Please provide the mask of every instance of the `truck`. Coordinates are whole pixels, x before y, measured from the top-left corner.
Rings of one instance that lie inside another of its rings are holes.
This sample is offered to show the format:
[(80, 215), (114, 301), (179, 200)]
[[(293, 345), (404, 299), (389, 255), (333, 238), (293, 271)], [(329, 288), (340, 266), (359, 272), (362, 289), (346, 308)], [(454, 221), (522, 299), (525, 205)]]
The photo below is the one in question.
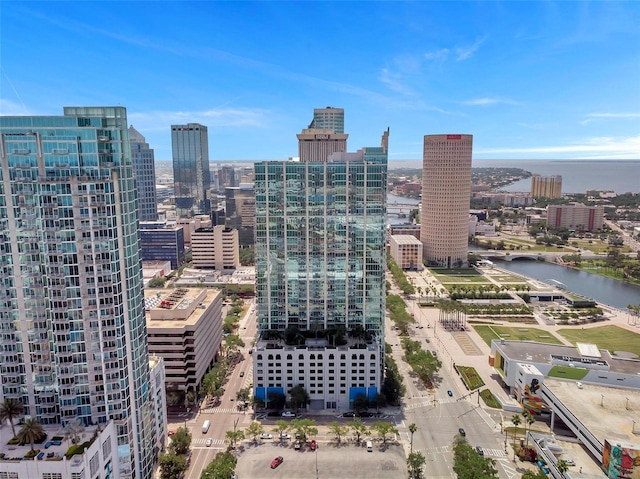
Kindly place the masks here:
[(202, 433), (205, 434), (207, 433), (210, 427), (211, 422), (209, 421), (211, 420), (205, 420), (202, 426)]

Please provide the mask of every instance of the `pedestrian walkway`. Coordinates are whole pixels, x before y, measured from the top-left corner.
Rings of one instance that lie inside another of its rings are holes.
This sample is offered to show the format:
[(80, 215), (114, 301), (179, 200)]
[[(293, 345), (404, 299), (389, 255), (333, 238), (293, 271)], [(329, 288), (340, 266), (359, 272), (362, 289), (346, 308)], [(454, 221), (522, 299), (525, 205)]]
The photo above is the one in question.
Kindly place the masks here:
[[(199, 446), (206, 447), (206, 444), (207, 438), (194, 438), (196, 439), (192, 439), (192, 445), (195, 446)], [(224, 445), (225, 443), (224, 439), (215, 439), (209, 438), (212, 440), (212, 444), (213, 446), (217, 446)]]
[(445, 399), (427, 400), (416, 403), (405, 405), (403, 409), (406, 411), (418, 408), (427, 407), (432, 407), (436, 405), (448, 404), (457, 402), (457, 399), (451, 398), (447, 398)]
[(217, 408), (209, 408), (200, 410), (200, 413), (206, 413), (213, 414), (220, 413), (229, 414), (233, 413), (238, 414), (244, 414), (244, 411), (239, 410), (236, 408), (225, 408), (219, 407)]

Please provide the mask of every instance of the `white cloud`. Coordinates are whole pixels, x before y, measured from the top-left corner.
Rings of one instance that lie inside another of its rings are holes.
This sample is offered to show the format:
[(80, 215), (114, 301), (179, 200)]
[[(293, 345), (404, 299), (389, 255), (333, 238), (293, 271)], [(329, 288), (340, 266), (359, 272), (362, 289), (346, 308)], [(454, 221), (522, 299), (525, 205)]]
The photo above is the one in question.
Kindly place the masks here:
[(393, 74), (386, 68), (382, 68), (378, 79), (392, 90), (405, 95), (413, 95), (412, 89), (405, 85), (400, 81), (401, 76), (397, 74)]
[(487, 106), (497, 104), (504, 104), (515, 105), (519, 103), (509, 99), (504, 99), (492, 97), (483, 97), (464, 101), (462, 103), (463, 105), (476, 106)]
[(201, 123), (211, 127), (254, 127), (261, 128), (267, 126), (269, 119), (268, 111), (260, 109), (238, 108), (229, 108), (224, 107), (198, 111), (152, 111), (140, 113), (133, 112), (128, 114), (128, 121), (141, 131), (168, 131), (171, 124), (195, 123)]
[(601, 120), (612, 119), (640, 119), (640, 113), (616, 113), (606, 112), (604, 113), (593, 113), (587, 114), (587, 119), (581, 121), (581, 124), (586, 125), (595, 121)]
[(463, 61), (471, 57), (489, 37), (486, 34), (485, 36), (476, 41), (473, 45), (465, 48), (459, 47), (456, 48), (455, 52), (457, 56), (456, 59), (458, 61)]
[(532, 147), (516, 148), (484, 148), (474, 149), (474, 154), (555, 154), (571, 154), (571, 158), (579, 159), (588, 158), (601, 158), (636, 159), (640, 157), (640, 136), (619, 138), (613, 137), (600, 137), (586, 138), (580, 142), (564, 145)]
[(34, 115), (35, 113), (31, 112), (23, 103), (19, 103), (11, 101), (6, 99), (0, 98), (0, 115), (5, 116), (17, 116)]
[(445, 48), (441, 49), (430, 52), (428, 52), (424, 54), (424, 58), (428, 60), (442, 61), (446, 59), (449, 53), (449, 49)]

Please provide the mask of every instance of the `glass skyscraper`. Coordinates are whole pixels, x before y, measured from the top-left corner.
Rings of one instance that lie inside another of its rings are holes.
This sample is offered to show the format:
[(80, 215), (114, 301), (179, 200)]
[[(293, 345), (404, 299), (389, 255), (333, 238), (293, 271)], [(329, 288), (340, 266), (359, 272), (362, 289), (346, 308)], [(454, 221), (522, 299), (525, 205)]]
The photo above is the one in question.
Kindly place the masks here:
[(132, 159), (138, 192), (139, 221), (156, 221), (158, 218), (154, 154), (154, 150), (150, 148), (145, 138), (133, 126), (129, 126), (129, 135)]
[(116, 422), (120, 477), (151, 478), (158, 451), (149, 383), (149, 358), (142, 286), (142, 272), (139, 254), (137, 192), (128, 138), (126, 109), (121, 107), (65, 107), (63, 116), (37, 117), (0, 117), (0, 267), (2, 271), (2, 288), (0, 292), (0, 338), (3, 353), (0, 357), (1, 382), (0, 399), (15, 398), (24, 405), (25, 414), (36, 417), (45, 425), (65, 425), (77, 418), (86, 425)]
[(387, 131), (380, 147), (367, 147), (355, 153), (335, 152), (322, 162), (278, 161), (261, 162), (255, 165), (256, 235), (256, 287), (259, 336), (254, 357), (255, 396), (267, 402), (273, 393), (286, 394), (294, 386), (302, 384), (310, 394), (313, 408), (347, 407), (359, 393), (374, 399), (380, 388), (384, 351), (385, 285), (386, 253)]
[(208, 130), (206, 126), (195, 123), (191, 123), (184, 125), (172, 125), (171, 129), (176, 212), (179, 217), (190, 217), (200, 214), (211, 215), (210, 192), (210, 172), (208, 142)]

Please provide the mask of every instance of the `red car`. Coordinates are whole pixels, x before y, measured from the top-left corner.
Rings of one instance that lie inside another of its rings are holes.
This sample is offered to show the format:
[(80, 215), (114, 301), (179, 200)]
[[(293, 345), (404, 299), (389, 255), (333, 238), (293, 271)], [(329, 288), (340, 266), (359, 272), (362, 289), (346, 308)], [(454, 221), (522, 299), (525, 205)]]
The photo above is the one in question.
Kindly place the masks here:
[(282, 456), (278, 456), (272, 461), (270, 467), (273, 469), (277, 468), (280, 464), (282, 464), (284, 459), (283, 458)]
[(168, 436), (172, 436), (176, 434), (176, 431), (175, 430), (171, 430), (168, 432)]
[(313, 451), (315, 451), (317, 447), (317, 444), (315, 440), (311, 440), (310, 445), (310, 449)]

